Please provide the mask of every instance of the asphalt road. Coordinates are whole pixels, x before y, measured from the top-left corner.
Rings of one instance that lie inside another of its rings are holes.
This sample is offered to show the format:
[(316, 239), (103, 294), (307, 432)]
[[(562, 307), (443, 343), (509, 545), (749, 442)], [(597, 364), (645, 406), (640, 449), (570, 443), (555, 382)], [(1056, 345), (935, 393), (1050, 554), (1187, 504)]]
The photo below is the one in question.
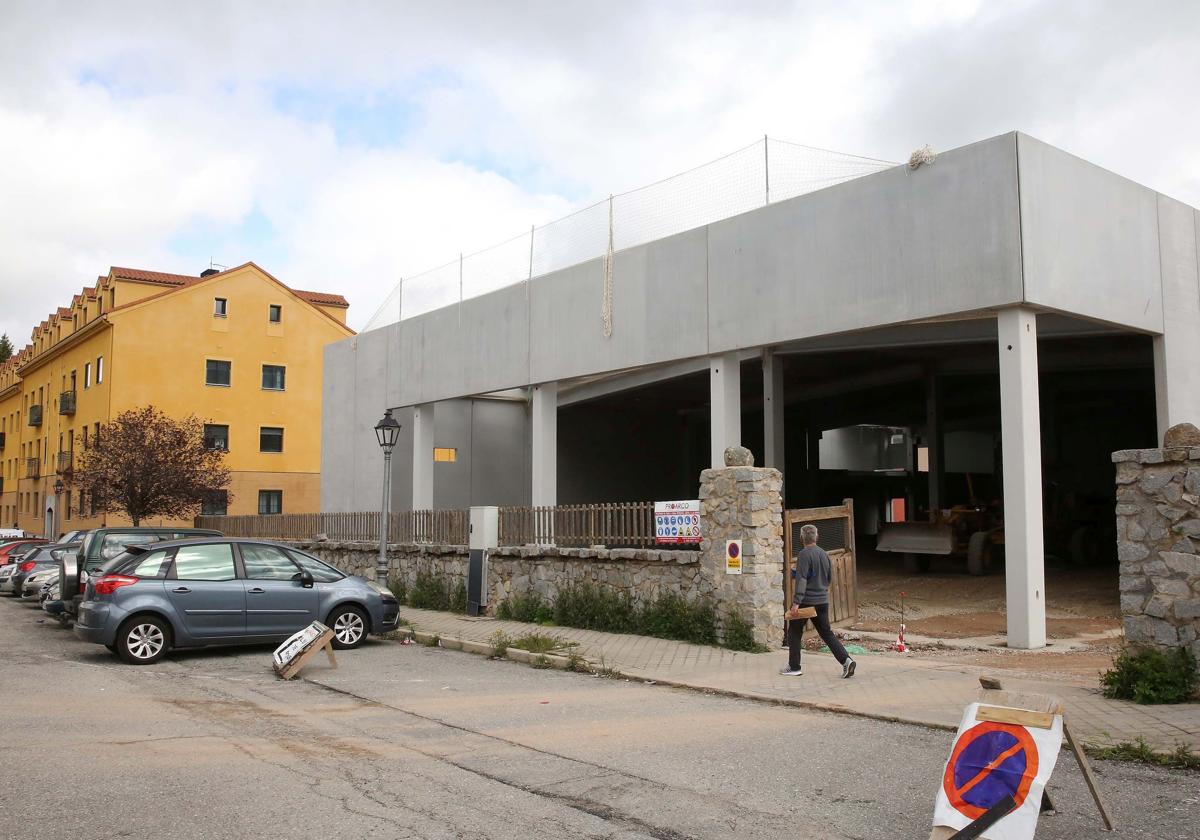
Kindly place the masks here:
[[(337, 671), (318, 659), (303, 679), (284, 684), (271, 673), (269, 648), (184, 652), (150, 668), (123, 666), (102, 647), (85, 644), (29, 606), (0, 598), (0, 704), (3, 726), (0, 838), (286, 838), (331, 836), (355, 838), (927, 838), (935, 788), (949, 747), (949, 734), (921, 728), (788, 708), (600, 677), (547, 671), (447, 650), (379, 641), (340, 656)], [(1095, 768), (1124, 838), (1199, 838), (1200, 776), (1102, 761)], [(1105, 837), (1073, 760), (1064, 752), (1050, 787), (1061, 813), (1041, 821), (1038, 838)]]

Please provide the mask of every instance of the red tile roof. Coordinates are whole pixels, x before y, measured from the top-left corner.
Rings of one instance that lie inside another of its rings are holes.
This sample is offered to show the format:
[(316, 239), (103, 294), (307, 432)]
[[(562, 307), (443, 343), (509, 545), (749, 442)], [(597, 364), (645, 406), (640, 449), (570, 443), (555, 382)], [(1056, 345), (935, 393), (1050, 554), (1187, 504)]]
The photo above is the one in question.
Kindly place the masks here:
[[(193, 284), (207, 278), (202, 278), (198, 276), (182, 275), (122, 267), (111, 267), (111, 276), (117, 278), (177, 287)], [(292, 289), (293, 293), (312, 304), (342, 307), (348, 307), (349, 303), (343, 295)]]
[(342, 307), (348, 307), (349, 303), (343, 295), (292, 289), (293, 293), (310, 303), (321, 305), (326, 305)]
[(113, 266), (110, 270), (112, 276), (116, 278), (174, 286), (181, 286), (195, 281), (198, 277), (189, 275), (180, 275), (146, 270), (118, 267)]

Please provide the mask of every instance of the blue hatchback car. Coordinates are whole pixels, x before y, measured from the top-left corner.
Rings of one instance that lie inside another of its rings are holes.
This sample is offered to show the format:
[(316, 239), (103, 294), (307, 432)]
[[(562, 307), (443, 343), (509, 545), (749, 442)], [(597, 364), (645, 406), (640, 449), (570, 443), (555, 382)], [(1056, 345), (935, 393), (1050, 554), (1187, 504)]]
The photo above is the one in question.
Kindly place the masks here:
[(210, 537), (130, 546), (90, 576), (75, 624), (75, 635), (86, 641), (102, 644), (130, 664), (151, 664), (174, 648), (279, 642), (316, 620), (332, 628), (336, 649), (357, 648), (369, 634), (394, 630), (399, 620), (399, 602), (387, 588), (344, 573), (290, 546), (249, 539)]

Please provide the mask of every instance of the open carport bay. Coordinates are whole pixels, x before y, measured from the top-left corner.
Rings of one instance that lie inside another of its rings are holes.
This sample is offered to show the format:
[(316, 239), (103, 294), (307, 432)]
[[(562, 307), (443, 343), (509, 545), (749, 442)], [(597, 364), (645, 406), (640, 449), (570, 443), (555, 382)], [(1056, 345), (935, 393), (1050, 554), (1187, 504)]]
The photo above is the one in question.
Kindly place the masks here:
[[(859, 582), (868, 606), (881, 589), (930, 591), (924, 606), (932, 613), (1004, 612), (1003, 486), (1000, 388), (994, 320), (918, 324), (774, 347), (773, 364), (782, 369), (775, 391), (783, 404), (782, 465), (788, 509), (835, 505), (853, 498), (860, 558)], [(1155, 444), (1154, 357), (1149, 337), (1055, 315), (1038, 318), (1045, 563), (1049, 618), (1115, 619), (1117, 602), (1112, 451)], [(699, 472), (709, 464), (709, 381), (707, 369), (625, 389), (615, 377), (607, 394), (598, 393), (603, 383), (591, 382), (577, 390), (589, 398), (574, 400), (566, 390), (560, 410), (559, 486), (564, 503), (693, 497)], [(928, 521), (931, 507), (963, 518), (953, 556), (927, 557), (934, 578), (904, 575), (904, 554), (873, 553), (878, 535), (897, 514), (910, 521)], [(742, 441), (765, 463), (764, 407), (770, 387), (755, 356), (741, 362)], [(975, 529), (990, 529), (989, 578), (975, 585), (949, 576), (965, 573), (967, 541)]]

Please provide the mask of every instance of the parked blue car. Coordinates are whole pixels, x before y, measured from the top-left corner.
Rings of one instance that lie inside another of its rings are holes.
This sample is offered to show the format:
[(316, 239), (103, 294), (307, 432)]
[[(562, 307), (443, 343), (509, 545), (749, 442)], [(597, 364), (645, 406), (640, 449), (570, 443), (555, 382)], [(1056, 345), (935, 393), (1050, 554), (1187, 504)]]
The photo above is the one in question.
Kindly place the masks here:
[(333, 646), (342, 650), (359, 646), (369, 634), (394, 630), (399, 620), (399, 602), (387, 588), (344, 573), (307, 554), (287, 546), (252, 539), (204, 538), (132, 545), (89, 577), (73, 630), (80, 639), (104, 645), (130, 664), (152, 664), (174, 648), (279, 642), (316, 620), (334, 630)]

